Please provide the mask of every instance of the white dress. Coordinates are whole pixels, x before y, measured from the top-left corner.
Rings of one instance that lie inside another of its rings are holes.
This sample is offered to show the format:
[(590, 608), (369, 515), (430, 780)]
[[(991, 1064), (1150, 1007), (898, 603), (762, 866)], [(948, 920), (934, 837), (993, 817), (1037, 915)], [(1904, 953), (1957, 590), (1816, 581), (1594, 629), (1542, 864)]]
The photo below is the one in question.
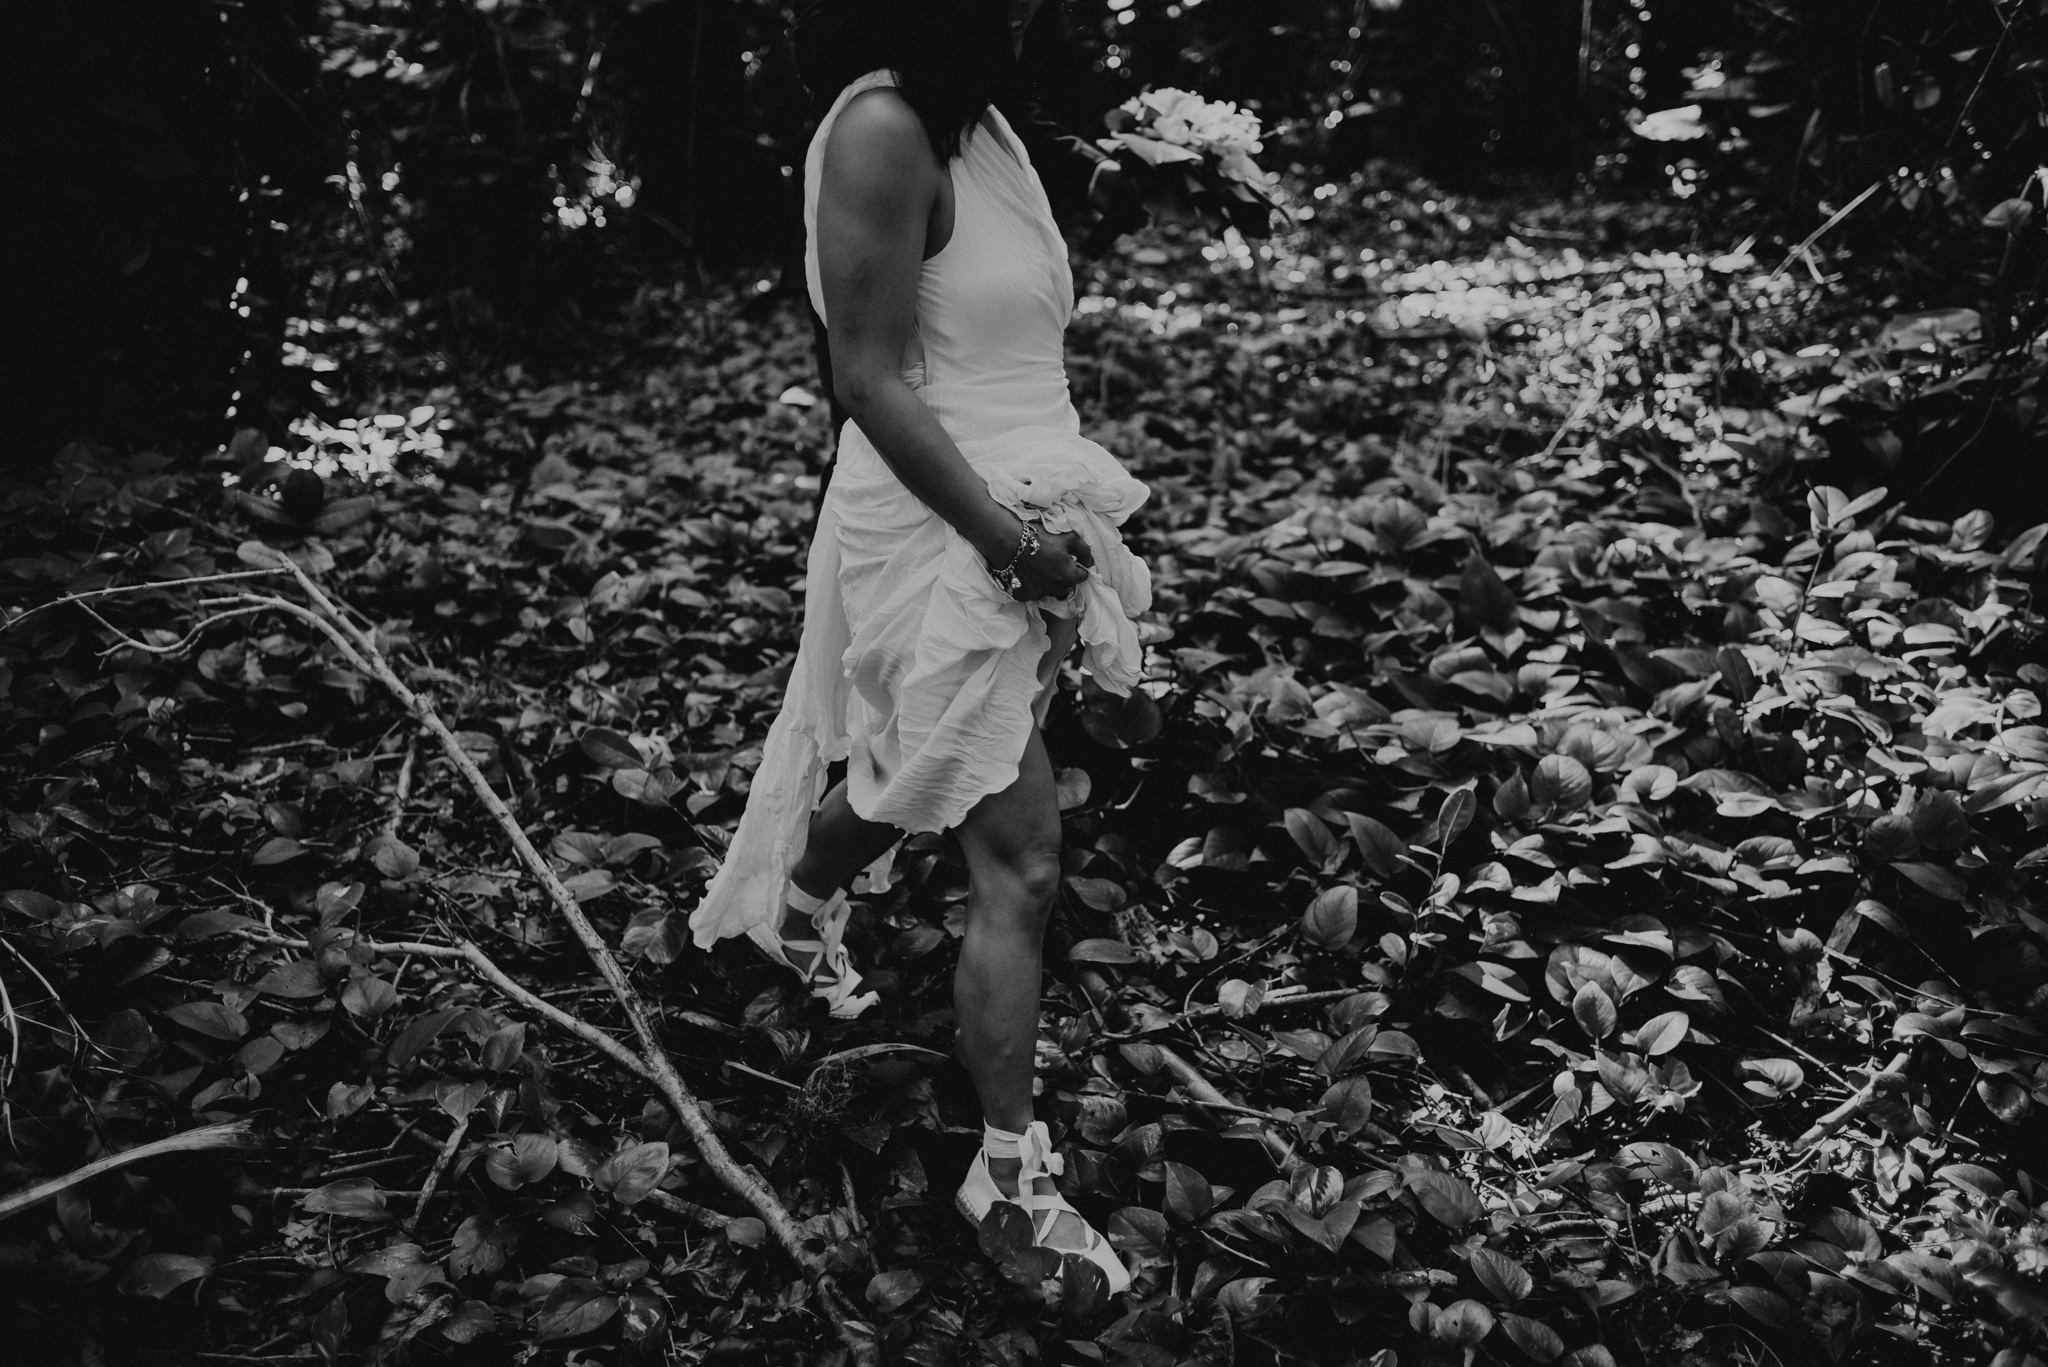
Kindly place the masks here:
[[(1032, 728), (1042, 722), (1060, 658), (1078, 636), (1084, 666), (1107, 690), (1126, 694), (1139, 679), (1142, 657), (1133, 618), (1151, 606), (1148, 570), (1122, 543), (1117, 528), (1148, 494), (1105, 449), (1081, 436), (1064, 369), (1062, 335), (1072, 310), (1072, 282), (1063, 241), (1024, 148), (993, 108), (949, 166), (955, 201), (953, 232), (943, 249), (923, 263), (904, 375), (999, 501), (1057, 531), (1077, 531), (1094, 551), (1094, 570), (1072, 603), (1020, 603), (1001, 593), (975, 549), (899, 482), (855, 423), (846, 422), (808, 559), (803, 631), (794, 671), (733, 841), (690, 923), (698, 946), (780, 920), (788, 872), (802, 855), (810, 815), (824, 792), (826, 763), (845, 757), (850, 805), (861, 816), (917, 833), (952, 828), (983, 798), (1012, 784)], [(811, 303), (825, 317), (816, 246), (817, 203), (825, 145), (838, 114), (857, 95), (895, 81), (879, 70), (851, 83), (834, 102), (810, 143), (805, 168), (806, 271)], [(871, 873), (871, 885), (887, 885), (887, 855)]]

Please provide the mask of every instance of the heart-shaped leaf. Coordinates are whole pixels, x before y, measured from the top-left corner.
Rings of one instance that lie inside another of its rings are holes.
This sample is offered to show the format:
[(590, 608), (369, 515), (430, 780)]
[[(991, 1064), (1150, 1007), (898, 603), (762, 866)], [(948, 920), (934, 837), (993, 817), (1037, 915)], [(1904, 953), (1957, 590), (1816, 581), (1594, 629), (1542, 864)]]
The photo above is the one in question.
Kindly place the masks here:
[(1356, 888), (1348, 885), (1325, 889), (1312, 900), (1301, 921), (1304, 936), (1310, 943), (1325, 948), (1340, 948), (1349, 942), (1356, 933), (1358, 922), (1358, 896)]
[(1470, 1264), (1475, 1276), (1498, 1300), (1511, 1303), (1522, 1299), (1530, 1294), (1534, 1287), (1533, 1276), (1519, 1263), (1494, 1249), (1480, 1248), (1473, 1251)]
[(594, 1331), (610, 1321), (619, 1311), (618, 1299), (590, 1278), (571, 1277), (556, 1285), (543, 1303), (536, 1327), (538, 1340), (546, 1341), (575, 1337)]
[(1189, 1225), (1198, 1224), (1214, 1208), (1215, 1202), (1212, 1186), (1200, 1172), (1185, 1164), (1169, 1160), (1163, 1163), (1166, 1188), (1166, 1209), (1176, 1220)]
[(1442, 1308), (1431, 1331), (1436, 1339), (1454, 1347), (1467, 1348), (1477, 1344), (1491, 1332), (1496, 1322), (1493, 1313), (1477, 1300), (1462, 1299)]
[(1564, 1352), (1564, 1343), (1560, 1335), (1548, 1325), (1536, 1319), (1514, 1313), (1502, 1313), (1499, 1317), (1500, 1327), (1524, 1354), (1539, 1363), (1546, 1364), (1556, 1361)]
[(121, 1279), (121, 1289), (129, 1294), (161, 1299), (179, 1287), (211, 1273), (215, 1263), (209, 1258), (171, 1252), (148, 1253), (131, 1263)]
[(616, 731), (594, 726), (579, 736), (579, 745), (585, 755), (602, 768), (612, 769), (641, 768), (646, 762), (628, 737)]
[(1648, 1056), (1655, 1057), (1670, 1052), (1685, 1040), (1690, 1027), (1690, 1017), (1683, 1010), (1671, 1010), (1653, 1017), (1635, 1031), (1632, 1040), (1634, 1046)]
[(1573, 998), (1571, 1005), (1573, 1016), (1590, 1039), (1597, 1043), (1612, 1034), (1618, 1022), (1618, 1008), (1599, 983), (1589, 981), (1580, 985)]
[(1076, 962), (1088, 962), (1115, 965), (1127, 965), (1139, 963), (1141, 959), (1129, 945), (1120, 940), (1099, 938), (1084, 940), (1074, 945), (1069, 951), (1069, 958)]
[(644, 1198), (667, 1173), (670, 1161), (669, 1147), (664, 1141), (628, 1144), (601, 1163), (591, 1177), (592, 1185), (601, 1191), (608, 1192), (622, 1205), (630, 1206)]
[(1338, 1081), (1325, 1092), (1320, 1103), (1321, 1113), (1347, 1138), (1355, 1135), (1369, 1123), (1372, 1115), (1373, 1097), (1370, 1081), (1363, 1077), (1349, 1077)]
[(880, 1313), (887, 1314), (899, 1308), (917, 1295), (925, 1287), (924, 1278), (913, 1269), (897, 1269), (877, 1274), (871, 1278), (866, 1288), (865, 1299)]
[(1482, 1217), (1484, 1208), (1478, 1196), (1466, 1182), (1452, 1175), (1429, 1170), (1406, 1172), (1405, 1184), (1415, 1195), (1425, 1211), (1439, 1222), (1453, 1229), (1461, 1228)]
[(1568, 812), (1585, 805), (1591, 798), (1594, 779), (1583, 763), (1569, 755), (1551, 754), (1539, 760), (1529, 781), (1529, 797), (1536, 807)]
[(345, 1178), (327, 1184), (310, 1192), (299, 1200), (301, 1208), (314, 1214), (328, 1214), (345, 1218), (384, 1222), (390, 1218), (384, 1193), (373, 1180), (366, 1178)]

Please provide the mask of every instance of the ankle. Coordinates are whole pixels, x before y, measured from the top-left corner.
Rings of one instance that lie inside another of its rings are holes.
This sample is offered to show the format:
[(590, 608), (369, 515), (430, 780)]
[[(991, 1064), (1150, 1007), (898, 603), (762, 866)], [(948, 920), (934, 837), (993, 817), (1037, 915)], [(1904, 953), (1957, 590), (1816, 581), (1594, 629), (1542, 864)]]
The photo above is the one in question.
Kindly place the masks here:
[(809, 885), (818, 880), (800, 876), (793, 871), (785, 882), (784, 899), (786, 904), (807, 914), (814, 913), (828, 904), (840, 888), (826, 879), (823, 892), (809, 891)]
[(818, 914), (832, 904), (835, 890), (822, 896), (807, 892), (793, 876), (786, 883), (783, 901), (784, 908), (780, 928), (785, 937), (794, 936), (809, 938), (816, 929)]

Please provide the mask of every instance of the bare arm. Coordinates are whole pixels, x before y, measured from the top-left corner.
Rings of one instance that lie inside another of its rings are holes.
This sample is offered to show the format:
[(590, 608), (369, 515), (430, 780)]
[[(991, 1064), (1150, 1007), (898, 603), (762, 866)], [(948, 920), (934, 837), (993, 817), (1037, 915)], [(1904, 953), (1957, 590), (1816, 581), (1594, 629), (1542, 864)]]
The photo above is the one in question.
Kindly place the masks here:
[[(900, 365), (912, 329), (927, 229), (945, 175), (912, 108), (891, 90), (857, 96), (840, 114), (827, 143), (818, 208), (818, 247), (836, 397), (905, 487), (962, 535), (993, 568), (1007, 564), (1020, 544), (1019, 518), (992, 497), (940, 423), (902, 379)], [(1086, 576), (1073, 551), (1086, 552), (1077, 536), (1043, 536), (1041, 550), (1018, 565), (1027, 598), (1061, 595)]]

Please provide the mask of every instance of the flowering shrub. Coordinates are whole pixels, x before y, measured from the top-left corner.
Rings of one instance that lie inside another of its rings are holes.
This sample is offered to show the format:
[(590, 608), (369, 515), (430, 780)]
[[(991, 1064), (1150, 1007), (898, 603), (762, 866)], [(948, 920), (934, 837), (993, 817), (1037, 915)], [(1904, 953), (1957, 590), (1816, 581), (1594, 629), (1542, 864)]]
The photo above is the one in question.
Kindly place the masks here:
[(1111, 153), (1129, 152), (1141, 163), (1140, 183), (1152, 201), (1183, 201), (1216, 228), (1226, 222), (1249, 234), (1264, 235), (1269, 211), (1275, 206), (1277, 176), (1261, 169), (1252, 158), (1264, 149), (1259, 118), (1229, 102), (1205, 100), (1186, 90), (1168, 87), (1145, 91), (1108, 113), (1105, 121), (1111, 132), (1098, 145)]

